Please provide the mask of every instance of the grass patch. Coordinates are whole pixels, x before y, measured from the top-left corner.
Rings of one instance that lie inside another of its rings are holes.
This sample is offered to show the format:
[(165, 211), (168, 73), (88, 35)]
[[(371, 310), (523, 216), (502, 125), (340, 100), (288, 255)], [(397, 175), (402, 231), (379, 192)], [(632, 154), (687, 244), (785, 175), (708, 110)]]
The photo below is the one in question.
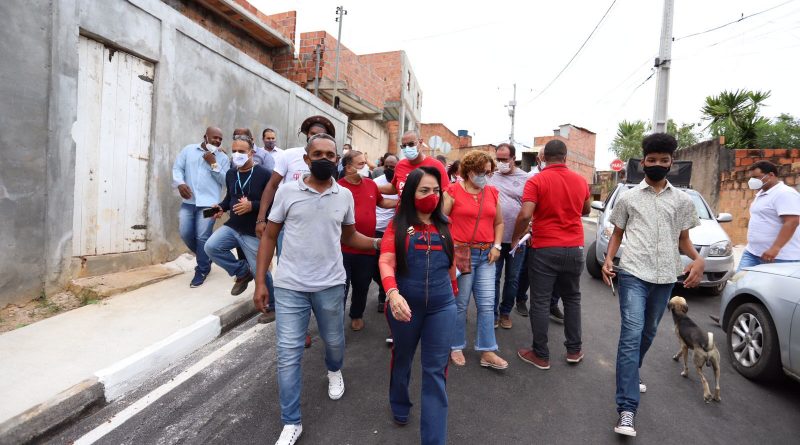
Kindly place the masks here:
[(37, 305), (39, 308), (50, 314), (55, 314), (61, 311), (61, 308), (57, 304), (50, 300), (43, 294), (38, 298), (36, 299)]

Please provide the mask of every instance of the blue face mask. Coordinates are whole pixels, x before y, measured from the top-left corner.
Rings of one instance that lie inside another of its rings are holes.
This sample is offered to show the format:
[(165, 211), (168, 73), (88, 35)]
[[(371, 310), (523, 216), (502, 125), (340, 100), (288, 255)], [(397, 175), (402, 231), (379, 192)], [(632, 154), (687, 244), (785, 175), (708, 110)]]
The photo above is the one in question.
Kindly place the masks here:
[(413, 160), (417, 158), (419, 154), (417, 146), (412, 146), (410, 147), (404, 147), (403, 146), (402, 151), (405, 157), (410, 160)]

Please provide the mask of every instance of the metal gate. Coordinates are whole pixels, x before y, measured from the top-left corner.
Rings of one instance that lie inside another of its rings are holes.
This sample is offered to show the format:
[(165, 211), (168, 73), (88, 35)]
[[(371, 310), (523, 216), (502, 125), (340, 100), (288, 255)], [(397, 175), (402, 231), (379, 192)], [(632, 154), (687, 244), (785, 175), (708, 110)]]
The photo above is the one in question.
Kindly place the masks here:
[(76, 156), (73, 231), (73, 255), (77, 256), (140, 251), (146, 249), (146, 227), (147, 177), (151, 128), (154, 67), (152, 63), (81, 36), (79, 43), (79, 75), (77, 120), (73, 133), (76, 144)]

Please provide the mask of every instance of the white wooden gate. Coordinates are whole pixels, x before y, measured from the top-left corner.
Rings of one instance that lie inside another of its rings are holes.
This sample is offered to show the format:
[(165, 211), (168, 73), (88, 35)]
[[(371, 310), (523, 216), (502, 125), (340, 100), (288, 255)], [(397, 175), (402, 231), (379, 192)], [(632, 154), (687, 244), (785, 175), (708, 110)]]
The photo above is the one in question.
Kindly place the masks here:
[(73, 134), (76, 144), (76, 157), (73, 232), (73, 255), (77, 256), (139, 251), (146, 249), (147, 222), (146, 217), (147, 186), (154, 70), (152, 63), (123, 52), (106, 47), (101, 43), (82, 36), (79, 42), (79, 76), (77, 121)]

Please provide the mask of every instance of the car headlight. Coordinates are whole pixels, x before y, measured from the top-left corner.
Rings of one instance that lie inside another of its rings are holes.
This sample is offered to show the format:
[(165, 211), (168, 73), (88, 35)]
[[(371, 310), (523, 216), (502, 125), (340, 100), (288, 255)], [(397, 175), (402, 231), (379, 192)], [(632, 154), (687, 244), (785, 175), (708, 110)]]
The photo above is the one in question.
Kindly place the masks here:
[(731, 255), (732, 251), (732, 243), (727, 240), (712, 244), (709, 248), (709, 257), (720, 257), (727, 256)]
[(742, 279), (749, 272), (745, 270), (743, 270), (734, 274), (734, 276), (729, 280), (731, 283), (735, 283)]

